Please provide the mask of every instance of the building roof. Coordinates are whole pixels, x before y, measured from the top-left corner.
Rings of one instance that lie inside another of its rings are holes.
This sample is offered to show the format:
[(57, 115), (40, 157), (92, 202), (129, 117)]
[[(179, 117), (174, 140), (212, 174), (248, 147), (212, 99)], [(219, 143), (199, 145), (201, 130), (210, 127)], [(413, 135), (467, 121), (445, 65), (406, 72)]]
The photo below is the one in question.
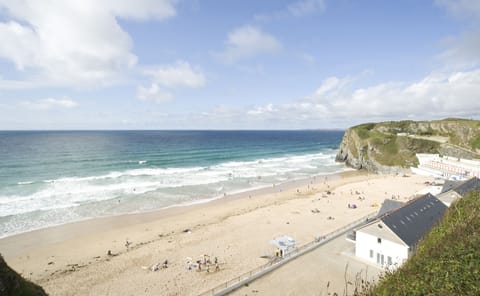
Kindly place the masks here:
[(453, 190), (459, 194), (459, 195), (464, 196), (474, 190), (479, 191), (480, 191), (480, 179), (476, 177), (474, 177), (462, 183), (454, 188)]
[(379, 218), (397, 235), (397, 236), (409, 246), (414, 246), (443, 216), (447, 208), (441, 201), (429, 193), (411, 201), (402, 207)]
[(403, 206), (404, 204), (403, 202), (389, 199), (385, 199), (377, 215), (377, 217), (380, 217), (384, 215), (389, 212), (393, 211)]
[(292, 238), (288, 236), (284, 235), (285, 236), (278, 237), (272, 240), (271, 243), (277, 247), (283, 249), (288, 248), (295, 247), (296, 241)]
[(460, 181), (446, 180), (445, 181), (440, 193), (443, 193), (451, 190), (456, 187), (463, 182)]

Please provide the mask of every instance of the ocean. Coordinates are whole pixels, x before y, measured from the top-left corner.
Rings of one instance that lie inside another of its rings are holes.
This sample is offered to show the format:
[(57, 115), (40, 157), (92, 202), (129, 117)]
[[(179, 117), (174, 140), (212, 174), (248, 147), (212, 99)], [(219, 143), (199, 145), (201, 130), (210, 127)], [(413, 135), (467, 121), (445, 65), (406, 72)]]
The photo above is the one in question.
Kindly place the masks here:
[(163, 208), (198, 203), (247, 190), (262, 188), (288, 181), (343, 171), (345, 165), (335, 163), (335, 155), (344, 131), (309, 130), (305, 131), (6, 131), (0, 132), (0, 238), (36, 229), (98, 217), (150, 211)]

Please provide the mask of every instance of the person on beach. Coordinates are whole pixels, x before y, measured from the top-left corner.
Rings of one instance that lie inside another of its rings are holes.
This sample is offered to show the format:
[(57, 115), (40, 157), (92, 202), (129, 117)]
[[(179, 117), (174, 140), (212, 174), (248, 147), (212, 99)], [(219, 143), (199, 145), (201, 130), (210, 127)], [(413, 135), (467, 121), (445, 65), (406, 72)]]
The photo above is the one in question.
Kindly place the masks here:
[(198, 270), (199, 271), (201, 271), (201, 264), (202, 264), (201, 260), (197, 260)]

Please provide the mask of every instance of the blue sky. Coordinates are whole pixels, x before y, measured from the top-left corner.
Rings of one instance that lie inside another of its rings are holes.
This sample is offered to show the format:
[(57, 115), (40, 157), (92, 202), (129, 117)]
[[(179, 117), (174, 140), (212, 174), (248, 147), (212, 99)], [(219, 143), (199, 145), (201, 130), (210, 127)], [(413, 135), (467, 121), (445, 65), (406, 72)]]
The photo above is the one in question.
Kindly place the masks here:
[(70, 1), (0, 0), (0, 129), (260, 129), (343, 128), (363, 122), (408, 119), (438, 119), (448, 117), (480, 118), (480, 0), (407, 0), (403, 1), (345, 0), (239, 1), (203, 0), (138, 0)]

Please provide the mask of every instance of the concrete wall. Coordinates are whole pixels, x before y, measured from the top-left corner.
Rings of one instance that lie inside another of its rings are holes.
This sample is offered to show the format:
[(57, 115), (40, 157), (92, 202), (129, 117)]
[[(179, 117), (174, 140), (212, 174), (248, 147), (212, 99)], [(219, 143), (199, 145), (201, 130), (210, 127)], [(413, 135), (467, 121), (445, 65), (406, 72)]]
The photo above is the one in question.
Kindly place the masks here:
[[(381, 242), (378, 241), (379, 237), (358, 230), (356, 233), (356, 241), (355, 252), (356, 256), (380, 266), (394, 268), (400, 266), (408, 257), (408, 246), (393, 242), (385, 238), (380, 238)], [(381, 257), (383, 254), (383, 265), (377, 260), (381, 261)], [(391, 260), (391, 265), (389, 262), (389, 256)]]

